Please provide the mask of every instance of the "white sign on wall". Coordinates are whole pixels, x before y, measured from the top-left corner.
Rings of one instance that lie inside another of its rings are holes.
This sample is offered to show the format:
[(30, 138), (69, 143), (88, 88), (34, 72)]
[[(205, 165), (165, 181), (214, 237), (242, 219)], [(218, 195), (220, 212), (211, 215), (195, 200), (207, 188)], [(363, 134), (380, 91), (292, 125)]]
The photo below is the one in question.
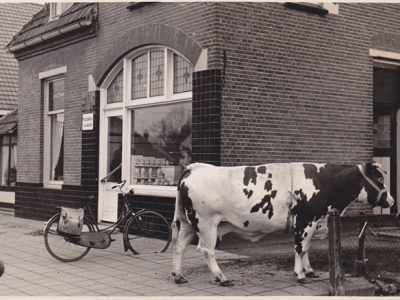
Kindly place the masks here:
[(82, 125), (82, 130), (84, 131), (89, 130), (93, 130), (94, 116), (94, 114), (93, 113), (89, 113), (87, 114), (83, 114)]

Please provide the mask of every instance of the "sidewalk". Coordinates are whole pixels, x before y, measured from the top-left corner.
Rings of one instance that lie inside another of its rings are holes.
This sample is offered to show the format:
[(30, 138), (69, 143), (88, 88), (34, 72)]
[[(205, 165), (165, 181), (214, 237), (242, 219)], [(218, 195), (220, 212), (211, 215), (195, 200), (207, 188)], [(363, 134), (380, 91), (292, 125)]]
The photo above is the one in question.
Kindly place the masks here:
[[(171, 275), (172, 267), (172, 248), (161, 254), (135, 256), (129, 251), (124, 253), (121, 233), (112, 234), (116, 240), (106, 250), (92, 249), (82, 260), (72, 263), (63, 263), (51, 257), (44, 245), (43, 237), (40, 233), (44, 226), (43, 222), (18, 218), (15, 218), (12, 212), (0, 211), (0, 259), (5, 263), (5, 273), (0, 279), (0, 296), (48, 296), (197, 296), (316, 296), (329, 294), (328, 274), (324, 274), (312, 283), (304, 285), (297, 284), (295, 277), (284, 273), (279, 272), (265, 280), (252, 281), (243, 279), (240, 274), (233, 272), (225, 273), (236, 285), (232, 287), (222, 287), (214, 281), (212, 274), (208, 270), (201, 254), (196, 251), (196, 247), (191, 245), (185, 253), (183, 264), (183, 273), (190, 282), (180, 285), (175, 284)], [(232, 259), (237, 259), (242, 256), (218, 250), (216, 254), (217, 260)], [(207, 270), (199, 276), (190, 271), (199, 269)], [(248, 270), (249, 278), (252, 270)]]

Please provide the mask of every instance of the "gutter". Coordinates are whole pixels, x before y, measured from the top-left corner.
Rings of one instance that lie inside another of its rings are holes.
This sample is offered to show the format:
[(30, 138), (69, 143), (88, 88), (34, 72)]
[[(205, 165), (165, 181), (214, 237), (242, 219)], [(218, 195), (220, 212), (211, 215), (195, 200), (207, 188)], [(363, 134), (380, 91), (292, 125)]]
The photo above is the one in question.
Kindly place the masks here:
[(62, 35), (63, 34), (73, 31), (77, 29), (89, 26), (92, 24), (92, 20), (84, 20), (66, 27), (47, 33), (32, 39), (15, 45), (8, 48), (10, 52), (15, 52), (40, 43), (54, 38)]

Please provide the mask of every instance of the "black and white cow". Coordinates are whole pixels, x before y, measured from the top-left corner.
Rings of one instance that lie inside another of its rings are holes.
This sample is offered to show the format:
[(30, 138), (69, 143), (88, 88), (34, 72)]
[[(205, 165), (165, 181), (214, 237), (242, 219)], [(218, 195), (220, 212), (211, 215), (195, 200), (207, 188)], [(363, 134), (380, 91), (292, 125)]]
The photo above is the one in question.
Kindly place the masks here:
[(215, 247), (217, 239), (229, 232), (234, 232), (251, 241), (256, 241), (266, 234), (287, 229), (289, 224), (294, 225), (295, 243), (295, 261), (294, 272), (298, 275), (298, 282), (305, 282), (307, 277), (317, 277), (310, 265), (308, 253), (311, 238), (319, 230), (327, 230), (326, 225), (321, 227), (321, 222), (326, 220), (329, 209), (336, 209), (342, 212), (354, 199), (385, 208), (392, 206), (394, 201), (384, 185), (382, 167), (374, 162), (360, 165), (317, 164), (311, 163), (279, 163), (248, 167), (244, 166), (234, 167), (218, 167), (208, 164), (196, 163), (188, 166), (181, 176), (178, 188), (174, 219), (172, 226), (174, 276), (176, 284), (188, 282), (181, 274), (181, 263), (183, 253), (196, 234), (199, 236), (198, 250), (203, 253), (209, 268), (221, 285), (226, 286), (232, 285), (219, 268), (215, 258)]

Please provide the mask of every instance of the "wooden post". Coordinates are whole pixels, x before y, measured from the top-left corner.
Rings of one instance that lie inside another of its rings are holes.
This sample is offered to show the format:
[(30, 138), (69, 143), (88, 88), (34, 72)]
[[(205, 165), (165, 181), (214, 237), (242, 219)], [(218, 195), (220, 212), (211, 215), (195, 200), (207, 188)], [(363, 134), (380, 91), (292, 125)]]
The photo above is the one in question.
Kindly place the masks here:
[(339, 211), (330, 211), (328, 220), (329, 236), (329, 255), (330, 289), (330, 296), (345, 296), (345, 278), (343, 269), (342, 265), (341, 244), (341, 232), (340, 215)]
[(358, 246), (356, 259), (354, 265), (355, 275), (358, 276), (365, 276), (366, 274), (366, 267), (365, 250), (365, 228), (368, 222), (360, 221), (359, 226), (358, 233), (359, 231), (358, 242)]

